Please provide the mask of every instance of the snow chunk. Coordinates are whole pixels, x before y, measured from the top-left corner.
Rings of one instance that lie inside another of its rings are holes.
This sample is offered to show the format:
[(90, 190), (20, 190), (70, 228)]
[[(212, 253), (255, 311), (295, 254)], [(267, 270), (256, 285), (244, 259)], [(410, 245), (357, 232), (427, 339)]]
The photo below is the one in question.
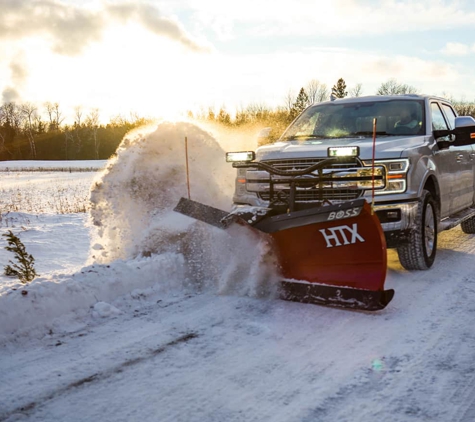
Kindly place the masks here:
[(94, 318), (105, 318), (119, 315), (122, 313), (119, 309), (108, 303), (104, 302), (99, 302), (94, 305), (92, 314)]

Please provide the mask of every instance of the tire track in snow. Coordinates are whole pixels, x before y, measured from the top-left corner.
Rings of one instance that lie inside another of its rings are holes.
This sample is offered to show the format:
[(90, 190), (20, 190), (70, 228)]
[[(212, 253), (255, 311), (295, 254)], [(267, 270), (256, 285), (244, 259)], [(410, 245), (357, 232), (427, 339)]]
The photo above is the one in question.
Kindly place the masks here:
[(455, 422), (471, 422), (475, 421), (475, 376), (474, 374), (465, 386), (457, 388), (454, 394), (455, 398), (454, 402), (460, 406), (460, 409), (452, 416), (451, 420)]
[[(461, 392), (457, 387), (466, 377), (466, 372), (473, 374), (474, 348), (475, 337), (467, 331), (467, 319), (475, 320), (475, 307), (472, 300), (475, 292), (473, 253), (475, 249), (473, 236), (465, 235), (459, 229), (442, 234), (442, 244), (447, 248), (438, 257), (438, 263), (432, 270), (424, 272), (406, 272), (392, 258), (389, 273), (398, 299), (388, 306), (389, 321), (401, 326), (399, 331), (405, 335), (393, 340), (393, 351), (388, 346), (380, 362), (379, 371), (363, 370), (356, 372), (352, 380), (335, 393), (329, 396), (323, 406), (316, 407), (308, 413), (306, 420), (333, 421), (359, 421), (380, 420), (400, 422), (427, 420), (441, 422), (451, 421), (468, 422), (475, 420), (475, 378), (465, 383)], [(451, 392), (461, 399), (455, 401)], [(459, 339), (467, 339), (462, 344)]]
[(103, 381), (114, 375), (122, 372), (127, 369), (143, 362), (169, 350), (171, 348), (180, 344), (188, 342), (200, 336), (196, 333), (192, 332), (183, 335), (155, 349), (150, 350), (144, 355), (137, 356), (120, 363), (103, 371), (92, 374), (70, 383), (64, 387), (55, 391), (50, 392), (38, 398), (34, 401), (28, 403), (5, 414), (0, 414), (0, 422), (7, 421), (11, 416), (19, 414), (26, 415), (50, 401), (56, 399), (64, 394), (68, 394), (73, 390), (81, 387), (87, 384)]

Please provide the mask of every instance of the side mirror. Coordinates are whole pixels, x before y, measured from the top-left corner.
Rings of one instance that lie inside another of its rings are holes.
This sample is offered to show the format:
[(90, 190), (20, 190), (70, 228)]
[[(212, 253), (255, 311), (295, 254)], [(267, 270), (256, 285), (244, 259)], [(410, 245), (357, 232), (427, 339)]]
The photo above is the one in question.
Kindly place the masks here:
[(470, 116), (461, 116), (455, 118), (455, 128), (452, 132), (455, 136), (455, 140), (454, 145), (459, 146), (475, 144), (475, 119)]
[(434, 130), (433, 133), (436, 140), (440, 138), (446, 137), (454, 132), (451, 131), (453, 130), (449, 130), (445, 129), (447, 130)]

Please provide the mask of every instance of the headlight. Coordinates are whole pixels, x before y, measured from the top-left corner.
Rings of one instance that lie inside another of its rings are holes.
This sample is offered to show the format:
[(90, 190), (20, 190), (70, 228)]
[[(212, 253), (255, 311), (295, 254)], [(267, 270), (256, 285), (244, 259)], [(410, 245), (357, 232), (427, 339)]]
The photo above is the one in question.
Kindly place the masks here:
[(229, 162), (249, 162), (254, 160), (255, 158), (255, 152), (253, 151), (245, 151), (241, 152), (230, 152), (226, 153), (226, 161)]
[[(374, 193), (379, 195), (386, 194), (402, 193), (406, 191), (407, 185), (407, 174), (410, 164), (409, 159), (400, 159), (398, 160), (376, 160), (374, 165), (381, 165), (385, 166), (386, 170), (386, 177), (387, 179), (386, 188)], [(371, 161), (364, 161), (363, 164), (368, 167), (372, 166)]]
[(327, 153), (328, 157), (355, 157), (359, 156), (359, 147), (357, 146), (344, 146), (346, 147), (340, 146), (342, 147), (329, 147)]

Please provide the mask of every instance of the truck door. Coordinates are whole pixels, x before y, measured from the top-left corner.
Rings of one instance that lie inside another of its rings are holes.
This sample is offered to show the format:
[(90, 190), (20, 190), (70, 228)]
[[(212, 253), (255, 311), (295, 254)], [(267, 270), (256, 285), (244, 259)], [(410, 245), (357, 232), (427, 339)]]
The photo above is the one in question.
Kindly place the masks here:
[[(445, 217), (469, 206), (473, 203), (474, 181), (474, 165), (472, 153), (472, 145), (466, 146), (452, 146), (440, 149), (436, 148), (435, 155), (436, 161), (439, 171), (439, 180), (441, 191), (441, 216)], [(444, 130), (449, 129), (454, 125), (455, 114), (448, 105), (444, 104), (445, 116), (440, 105), (436, 102), (431, 102), (432, 130)]]
[[(464, 208), (467, 204), (472, 205), (475, 201), (475, 152), (474, 145), (469, 145), (462, 147), (452, 147), (456, 149), (463, 150), (465, 154), (468, 154), (469, 166), (466, 170), (466, 174), (467, 180), (469, 177), (469, 168), (471, 169), (471, 183), (468, 179), (465, 186), (469, 191), (465, 193)], [(457, 114), (454, 110), (450, 104), (441, 103), (442, 109), (447, 119), (448, 124), (450, 129), (454, 129), (455, 125), (455, 118)]]

